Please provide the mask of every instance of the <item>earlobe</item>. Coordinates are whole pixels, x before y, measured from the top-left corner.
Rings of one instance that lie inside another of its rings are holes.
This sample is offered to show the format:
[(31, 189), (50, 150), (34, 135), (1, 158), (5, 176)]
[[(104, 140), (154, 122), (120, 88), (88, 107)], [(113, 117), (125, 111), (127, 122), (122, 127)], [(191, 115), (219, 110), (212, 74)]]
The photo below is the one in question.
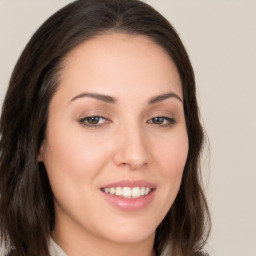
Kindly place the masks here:
[(37, 157), (37, 161), (39, 162), (43, 162), (44, 160), (44, 142), (41, 143), (43, 144), (41, 144), (39, 152)]

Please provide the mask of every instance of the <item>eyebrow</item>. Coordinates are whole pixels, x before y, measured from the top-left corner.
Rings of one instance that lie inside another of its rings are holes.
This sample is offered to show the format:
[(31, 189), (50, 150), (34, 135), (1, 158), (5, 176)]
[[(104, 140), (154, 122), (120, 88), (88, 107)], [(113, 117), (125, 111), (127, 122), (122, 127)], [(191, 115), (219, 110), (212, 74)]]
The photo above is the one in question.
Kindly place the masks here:
[[(112, 103), (112, 104), (116, 103), (117, 99), (114, 97), (102, 94), (94, 93), (81, 93), (71, 99), (71, 102), (77, 99), (83, 98), (85, 97), (92, 98), (108, 103)], [(154, 104), (165, 100), (169, 98), (174, 98), (178, 100), (183, 103), (181, 97), (176, 94), (172, 92), (170, 93), (168, 93), (152, 97), (148, 102), (148, 104)]]
[(172, 92), (170, 93), (168, 93), (157, 96), (151, 98), (148, 103), (150, 104), (154, 104), (165, 100), (169, 98), (174, 98), (178, 100), (183, 103), (182, 99), (181, 98), (181, 97), (176, 94)]
[(96, 99), (104, 102), (111, 103), (115, 103), (116, 101), (117, 100), (113, 97), (106, 95), (95, 93), (82, 93), (78, 95), (71, 99), (71, 102), (77, 99), (87, 97)]

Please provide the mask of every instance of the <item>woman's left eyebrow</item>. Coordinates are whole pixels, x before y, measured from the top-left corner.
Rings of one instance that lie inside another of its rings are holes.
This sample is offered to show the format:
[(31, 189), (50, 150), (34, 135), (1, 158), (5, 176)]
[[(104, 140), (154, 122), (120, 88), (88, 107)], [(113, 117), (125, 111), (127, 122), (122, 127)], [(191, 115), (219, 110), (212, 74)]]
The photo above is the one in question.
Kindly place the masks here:
[(152, 104), (165, 100), (169, 98), (174, 98), (178, 100), (182, 103), (183, 103), (183, 101), (180, 96), (179, 97), (176, 93), (170, 92), (172, 93), (168, 93), (152, 97), (149, 101), (149, 102), (147, 103)]

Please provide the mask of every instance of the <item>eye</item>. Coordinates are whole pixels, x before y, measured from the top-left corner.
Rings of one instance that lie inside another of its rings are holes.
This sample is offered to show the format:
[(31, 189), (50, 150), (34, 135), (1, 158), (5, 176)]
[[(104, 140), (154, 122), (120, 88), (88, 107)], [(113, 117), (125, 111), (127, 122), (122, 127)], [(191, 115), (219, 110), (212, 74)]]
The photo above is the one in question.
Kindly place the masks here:
[(108, 121), (105, 117), (99, 116), (90, 116), (83, 118), (79, 120), (79, 124), (80, 123), (85, 126), (92, 127), (98, 127), (103, 125)]
[(174, 125), (176, 122), (177, 121), (173, 118), (164, 116), (156, 116), (158, 117), (154, 117), (148, 121), (148, 123), (153, 124), (154, 124), (158, 125), (162, 127), (166, 127)]

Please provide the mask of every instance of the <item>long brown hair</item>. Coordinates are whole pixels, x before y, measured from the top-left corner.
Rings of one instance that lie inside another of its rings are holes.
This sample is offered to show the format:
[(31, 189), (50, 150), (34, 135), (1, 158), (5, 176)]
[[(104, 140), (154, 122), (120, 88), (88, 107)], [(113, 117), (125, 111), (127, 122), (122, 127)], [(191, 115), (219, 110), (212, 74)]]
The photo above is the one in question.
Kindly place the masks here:
[(35, 33), (25, 48), (18, 61), (13, 72), (3, 106), (0, 124), (0, 218), (0, 236), (2, 241), (8, 243), (15, 248), (15, 255), (22, 256), (49, 256), (48, 245), (49, 236), (54, 227), (55, 220), (53, 196), (44, 165), (38, 162), (37, 158), (40, 146), (44, 138), (48, 114), (48, 108), (52, 97), (58, 86), (61, 64), (69, 52), (83, 42), (97, 35), (111, 31), (115, 31), (124, 33), (144, 35), (162, 47), (169, 55), (177, 67), (183, 86), (184, 109), (189, 141), (189, 151), (180, 189), (174, 203), (166, 216), (157, 229), (154, 247), (156, 255), (160, 255), (167, 245), (171, 245), (170, 255), (197, 256), (204, 255), (203, 250), (210, 228), (210, 220), (208, 208), (201, 184), (199, 162), (204, 136), (200, 122), (196, 94), (194, 74), (188, 55), (179, 37), (169, 22), (149, 5), (137, 0), (78, 0), (61, 9), (47, 20)]

